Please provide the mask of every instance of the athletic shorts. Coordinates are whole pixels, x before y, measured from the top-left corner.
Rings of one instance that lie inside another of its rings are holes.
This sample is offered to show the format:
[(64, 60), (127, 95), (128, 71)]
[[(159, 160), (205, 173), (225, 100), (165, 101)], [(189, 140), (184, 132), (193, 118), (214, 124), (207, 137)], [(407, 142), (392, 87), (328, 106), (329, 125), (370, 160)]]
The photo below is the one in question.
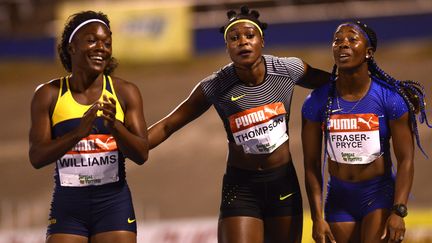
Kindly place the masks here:
[(137, 232), (136, 227), (136, 222), (131, 195), (128, 185), (125, 183), (115, 183), (106, 185), (77, 188), (75, 187), (67, 188), (63, 187), (54, 191), (48, 223), (47, 235), (59, 233), (74, 234), (89, 237), (98, 233), (110, 231), (119, 231), (117, 230)]
[(359, 182), (349, 182), (343, 181), (335, 177), (331, 176), (328, 185), (328, 192), (325, 205), (325, 219), (329, 222), (359, 222), (369, 213), (377, 209), (391, 209), (394, 199), (394, 192), (395, 184), (394, 179), (391, 175), (387, 175), (374, 178), (370, 180)]
[(236, 216), (248, 216), (263, 219), (270, 217), (289, 216), (293, 216), (302, 214), (302, 199), (299, 185), (294, 166), (290, 163), (279, 167), (261, 171), (250, 171), (228, 166), (225, 174), (223, 180), (222, 196), (220, 210), (220, 218)]

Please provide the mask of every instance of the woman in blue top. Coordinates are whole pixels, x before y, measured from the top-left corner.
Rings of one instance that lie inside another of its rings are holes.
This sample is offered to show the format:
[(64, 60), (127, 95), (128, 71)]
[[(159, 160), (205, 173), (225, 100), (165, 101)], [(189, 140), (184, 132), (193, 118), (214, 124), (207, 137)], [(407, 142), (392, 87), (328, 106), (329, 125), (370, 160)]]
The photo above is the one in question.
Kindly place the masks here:
[[(313, 223), (313, 237), (316, 242), (325, 242), (329, 240), (333, 242), (401, 242), (405, 234), (404, 218), (407, 214), (407, 203), (413, 180), (414, 136), (419, 142), (415, 115), (420, 112), (422, 121), (426, 120), (423, 89), (419, 83), (412, 81), (398, 81), (380, 69), (376, 64), (373, 57), (377, 46), (377, 38), (373, 30), (363, 23), (342, 23), (335, 31), (332, 47), (335, 64), (332, 76), (332, 82), (317, 89), (306, 99), (302, 111), (303, 119), (302, 138), (304, 157), (306, 186)], [(328, 169), (330, 176), (323, 218), (322, 211), (323, 175), (321, 169), (321, 153), (323, 137), (325, 146), (325, 161), (328, 160)], [(390, 137), (397, 162), (397, 175), (393, 176), (390, 149)]]

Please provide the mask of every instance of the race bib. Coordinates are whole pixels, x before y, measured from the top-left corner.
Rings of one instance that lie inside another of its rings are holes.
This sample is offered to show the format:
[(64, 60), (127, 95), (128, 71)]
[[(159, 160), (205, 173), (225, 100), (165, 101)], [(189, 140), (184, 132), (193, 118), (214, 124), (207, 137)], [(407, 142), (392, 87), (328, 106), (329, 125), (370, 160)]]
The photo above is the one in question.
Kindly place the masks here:
[(258, 154), (267, 154), (272, 152), (276, 149), (288, 139), (286, 120), (285, 116), (286, 112), (284, 105), (280, 102), (279, 102), (246, 110), (235, 114), (229, 117), (230, 127), (236, 144), (242, 146), (245, 153)]
[(331, 115), (330, 120), (328, 147), (328, 151), (331, 159), (337, 162), (347, 164), (367, 164), (372, 162), (382, 155), (381, 151), (379, 131), (379, 117), (375, 114), (370, 113), (368, 114), (343, 114)]
[(74, 187), (82, 187), (96, 185), (101, 185), (119, 181), (118, 168), (119, 155), (115, 139), (111, 135), (99, 134), (92, 134), (78, 142), (73, 148), (57, 161), (57, 165), (61, 186)]

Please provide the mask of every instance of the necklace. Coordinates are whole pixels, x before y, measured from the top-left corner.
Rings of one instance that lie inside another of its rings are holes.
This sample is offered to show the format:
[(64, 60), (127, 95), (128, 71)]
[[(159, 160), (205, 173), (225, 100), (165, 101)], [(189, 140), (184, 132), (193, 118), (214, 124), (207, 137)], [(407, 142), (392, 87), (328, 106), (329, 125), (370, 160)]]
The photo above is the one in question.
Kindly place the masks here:
[(336, 96), (337, 107), (338, 109), (332, 111), (334, 112), (341, 111), (339, 112), (346, 113), (351, 113), (365, 96), (364, 96), (357, 101), (352, 108), (348, 111), (343, 111), (343, 108), (340, 107), (339, 98), (339, 96)]

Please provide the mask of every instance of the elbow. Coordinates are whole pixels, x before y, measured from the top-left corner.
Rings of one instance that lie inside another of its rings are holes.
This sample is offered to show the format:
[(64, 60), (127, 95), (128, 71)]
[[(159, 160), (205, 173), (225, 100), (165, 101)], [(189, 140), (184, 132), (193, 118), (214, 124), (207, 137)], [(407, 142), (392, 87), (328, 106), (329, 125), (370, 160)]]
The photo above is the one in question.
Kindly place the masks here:
[(28, 154), (30, 163), (31, 163), (32, 167), (36, 169), (40, 169), (49, 164), (49, 163), (51, 163), (46, 161), (50, 161), (50, 159), (43, 156), (37, 148), (33, 148), (31, 147)]
[(42, 159), (42, 157), (39, 152), (38, 154), (38, 149), (36, 148), (31, 144), (29, 149), (28, 154), (29, 160), (33, 168), (38, 169), (42, 168), (44, 163)]
[(143, 165), (148, 159), (148, 154), (144, 156), (140, 156), (140, 158), (134, 162), (136, 162), (136, 164), (141, 165)]
[(148, 147), (144, 148), (146, 149), (143, 149), (141, 153), (139, 153), (136, 159), (137, 160), (134, 160), (135, 163), (139, 165), (143, 165), (148, 159), (149, 155), (148, 151)]
[(36, 158), (34, 158), (36, 157), (31, 155), (29, 156), (30, 162), (31, 164), (34, 169), (39, 169), (43, 167), (42, 162), (42, 161)]

